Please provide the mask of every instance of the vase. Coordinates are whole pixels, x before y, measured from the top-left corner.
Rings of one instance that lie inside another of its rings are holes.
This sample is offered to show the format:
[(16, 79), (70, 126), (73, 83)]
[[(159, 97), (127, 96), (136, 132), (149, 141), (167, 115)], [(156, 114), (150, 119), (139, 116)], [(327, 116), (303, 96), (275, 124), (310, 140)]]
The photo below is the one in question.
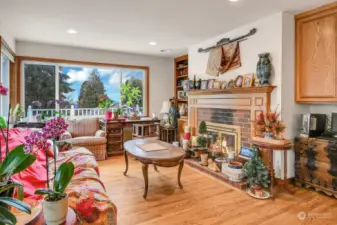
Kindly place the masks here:
[(264, 132), (264, 138), (267, 139), (273, 139), (273, 133), (271, 132)]
[(106, 120), (111, 120), (112, 118), (112, 112), (108, 111), (104, 113), (104, 116)]
[(195, 89), (200, 89), (201, 85), (201, 79), (200, 79), (196, 81), (195, 84)]
[(268, 53), (261, 53), (263, 54), (259, 54), (259, 60), (257, 64), (257, 71), (256, 73), (261, 85), (264, 86), (268, 86), (269, 84), (269, 79), (271, 75), (272, 70), (271, 63), (269, 58), (270, 54)]
[(68, 194), (66, 197), (58, 201), (52, 202), (44, 200), (42, 202), (43, 211), (46, 224), (49, 225), (58, 225), (63, 223), (66, 221), (68, 210)]

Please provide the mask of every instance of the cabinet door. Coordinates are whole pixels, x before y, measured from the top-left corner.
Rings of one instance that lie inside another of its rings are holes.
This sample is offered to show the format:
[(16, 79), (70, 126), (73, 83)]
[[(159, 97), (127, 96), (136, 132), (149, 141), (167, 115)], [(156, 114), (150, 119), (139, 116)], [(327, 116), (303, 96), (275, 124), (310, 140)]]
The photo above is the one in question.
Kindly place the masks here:
[(337, 16), (336, 9), (318, 13), (301, 18), (297, 18), (296, 23), (296, 88), (296, 102), (337, 102), (337, 83), (336, 56)]

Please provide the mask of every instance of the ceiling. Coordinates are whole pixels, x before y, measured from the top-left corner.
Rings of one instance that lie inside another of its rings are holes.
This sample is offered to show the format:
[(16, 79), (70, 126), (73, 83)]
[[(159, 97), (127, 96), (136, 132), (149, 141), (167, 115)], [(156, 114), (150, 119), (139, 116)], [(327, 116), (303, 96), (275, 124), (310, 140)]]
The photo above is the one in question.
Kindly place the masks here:
[[(94, 0), (0, 0), (0, 21), (1, 25), (11, 29), (13, 36), (18, 40), (93, 48), (134, 53), (172, 57), (185, 53), (188, 47), (250, 22), (281, 11), (296, 13), (334, 1), (330, 0), (240, 0), (234, 3), (227, 0)], [(72, 36), (65, 31), (71, 27), (79, 32)], [(170, 53), (161, 53), (160, 49), (171, 49)], [(156, 46), (149, 46), (150, 41), (158, 42)]]

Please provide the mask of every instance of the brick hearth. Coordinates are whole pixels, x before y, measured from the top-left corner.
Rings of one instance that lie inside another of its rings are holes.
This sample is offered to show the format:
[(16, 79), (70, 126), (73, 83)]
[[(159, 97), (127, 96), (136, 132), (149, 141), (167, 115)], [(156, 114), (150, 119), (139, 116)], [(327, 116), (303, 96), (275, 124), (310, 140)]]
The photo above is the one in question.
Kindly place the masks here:
[(234, 182), (230, 180), (229, 179), (227, 176), (220, 172), (215, 172), (211, 170), (206, 167), (199, 164), (199, 162), (198, 162), (193, 159), (185, 159), (185, 164), (186, 164), (193, 168), (209, 175), (217, 179), (234, 187), (241, 190), (246, 190), (247, 186), (247, 182)]

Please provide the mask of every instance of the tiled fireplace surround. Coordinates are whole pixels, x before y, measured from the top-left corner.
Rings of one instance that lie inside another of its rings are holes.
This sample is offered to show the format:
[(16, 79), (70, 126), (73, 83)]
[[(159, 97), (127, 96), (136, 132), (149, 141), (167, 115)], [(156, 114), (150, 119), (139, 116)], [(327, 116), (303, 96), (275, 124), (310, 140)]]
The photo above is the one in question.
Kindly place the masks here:
[[(241, 133), (241, 146), (249, 147), (251, 146), (250, 141), (251, 137), (256, 135), (253, 123), (254, 123), (257, 114), (263, 111), (268, 111), (270, 108), (270, 95), (275, 87), (271, 86), (267, 87), (261, 87), (242, 89), (237, 89), (201, 92), (203, 91), (194, 91), (189, 93), (189, 125), (192, 130), (192, 135), (198, 135), (198, 128), (200, 121), (209, 122), (219, 124), (223, 124), (240, 127)], [(245, 182), (237, 183), (230, 182), (223, 174), (210, 171), (207, 167), (203, 167), (194, 161), (187, 160), (187, 164), (218, 179), (230, 184), (235, 187), (242, 189), (246, 187)]]

